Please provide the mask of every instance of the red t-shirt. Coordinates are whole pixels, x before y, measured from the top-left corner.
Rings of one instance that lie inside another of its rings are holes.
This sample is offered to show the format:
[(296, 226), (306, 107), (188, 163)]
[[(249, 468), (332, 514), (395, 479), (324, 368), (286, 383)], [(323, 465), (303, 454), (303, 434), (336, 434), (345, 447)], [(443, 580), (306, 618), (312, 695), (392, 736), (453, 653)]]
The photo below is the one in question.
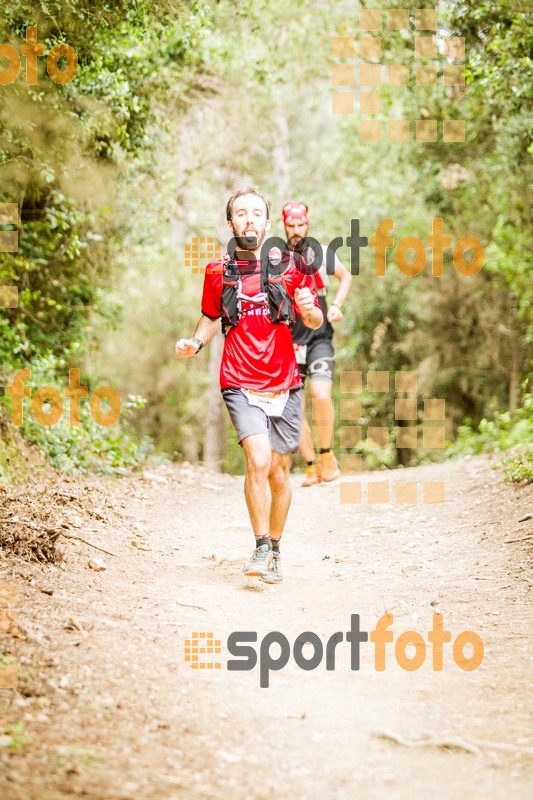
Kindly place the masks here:
[[(250, 298), (241, 300), (242, 315), (237, 326), (229, 328), (226, 334), (220, 370), (220, 388), (244, 388), (259, 391), (284, 391), (301, 386), (301, 379), (295, 357), (290, 326), (282, 323), (274, 324), (270, 319), (266, 297), (261, 291), (260, 266), (259, 260), (253, 274), (248, 274), (249, 266), (247, 262), (236, 262), (241, 269), (242, 283), (242, 294)], [(205, 274), (201, 309), (203, 314), (212, 319), (220, 318), (222, 286), (223, 262), (219, 260), (208, 265)], [(292, 300), (296, 289), (307, 287), (313, 291), (315, 306), (320, 308), (312, 277), (303, 275), (291, 263), (283, 273), (284, 283)], [(299, 313), (296, 303), (295, 312)]]

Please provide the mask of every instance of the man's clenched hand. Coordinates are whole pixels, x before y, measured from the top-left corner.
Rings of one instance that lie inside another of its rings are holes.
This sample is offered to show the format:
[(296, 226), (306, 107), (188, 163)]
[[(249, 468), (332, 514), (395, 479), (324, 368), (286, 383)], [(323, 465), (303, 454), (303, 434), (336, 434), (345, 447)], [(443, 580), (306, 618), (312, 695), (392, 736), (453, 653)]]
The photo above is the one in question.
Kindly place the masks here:
[(294, 299), (298, 306), (303, 316), (308, 313), (315, 307), (313, 294), (310, 288), (305, 287), (303, 288), (296, 288), (294, 295)]
[(303, 323), (308, 327), (315, 330), (319, 328), (323, 323), (323, 314), (321, 309), (315, 305), (314, 299), (314, 295), (309, 287), (295, 289), (294, 300), (297, 305), (301, 314)]
[(338, 322), (342, 320), (344, 316), (340, 308), (337, 305), (333, 304), (328, 308), (327, 319), (329, 323), (334, 323)]
[(190, 339), (181, 339), (176, 342), (175, 348), (176, 356), (179, 358), (190, 357), (196, 355), (198, 348), (198, 344), (194, 342)]

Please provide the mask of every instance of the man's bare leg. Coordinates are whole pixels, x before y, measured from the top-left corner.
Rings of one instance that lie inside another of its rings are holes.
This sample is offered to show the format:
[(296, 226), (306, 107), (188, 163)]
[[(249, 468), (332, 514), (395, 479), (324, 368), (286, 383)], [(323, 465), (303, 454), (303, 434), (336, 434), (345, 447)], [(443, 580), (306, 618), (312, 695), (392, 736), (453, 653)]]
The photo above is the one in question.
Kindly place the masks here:
[(289, 478), (290, 462), (290, 455), (283, 455), (273, 450), (270, 471), (268, 477), (272, 499), (270, 514), (270, 527), (272, 551), (272, 558), (267, 572), (259, 577), (264, 583), (275, 584), (282, 582), (283, 578), (280, 554), (280, 542), (283, 532), (291, 500), (292, 492)]
[(332, 383), (328, 380), (315, 379), (311, 381), (311, 386), (310, 386), (313, 410), (313, 420), (318, 430), (320, 448), (326, 450), (332, 447), (334, 424), (334, 406), (332, 398)]
[(334, 454), (332, 450), (334, 427), (334, 405), (332, 399), (332, 383), (328, 380), (315, 379), (311, 381), (311, 393), (313, 408), (313, 419), (318, 431), (320, 450), (318, 457), (317, 464), (320, 480), (325, 482), (336, 480), (341, 474)]
[(292, 491), (289, 478), (290, 464), (290, 455), (283, 455), (273, 450), (270, 470), (268, 476), (272, 499), (270, 511), (270, 533), (272, 541), (279, 541), (282, 535), (291, 501)]
[(245, 497), (252, 526), (255, 536), (266, 536), (270, 533), (269, 522), (271, 507), (271, 495), (269, 485), (269, 476), (273, 454), (271, 450), (268, 434), (254, 434), (245, 438), (242, 443), (246, 459), (246, 472), (244, 488)]
[(305, 394), (302, 390), (302, 426), (300, 442), (300, 450), (302, 455), (306, 462), (311, 462), (315, 460), (315, 452), (314, 448), (311, 428), (307, 420), (306, 413), (306, 405)]

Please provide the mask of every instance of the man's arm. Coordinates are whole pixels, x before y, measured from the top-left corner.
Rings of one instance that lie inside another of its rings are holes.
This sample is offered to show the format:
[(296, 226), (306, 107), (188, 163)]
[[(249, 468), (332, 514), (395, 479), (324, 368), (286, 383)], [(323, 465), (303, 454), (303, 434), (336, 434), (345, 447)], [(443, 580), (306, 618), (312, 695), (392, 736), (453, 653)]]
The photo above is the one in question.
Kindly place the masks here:
[[(193, 338), (201, 340), (202, 345), (207, 345), (214, 337), (220, 329), (220, 318), (212, 319), (203, 314), (196, 327)], [(195, 342), (190, 339), (181, 339), (176, 342), (175, 350), (178, 358), (189, 357), (195, 355), (198, 351), (199, 347)]]
[(315, 305), (314, 293), (309, 287), (295, 289), (294, 299), (301, 313), (302, 320), (306, 326), (314, 330), (320, 328), (323, 323), (323, 313), (319, 306)]
[(334, 277), (340, 282), (334, 300), (329, 306), (327, 316), (329, 322), (339, 322), (343, 317), (341, 309), (344, 302), (349, 292), (352, 281), (352, 276), (345, 266), (336, 258)]

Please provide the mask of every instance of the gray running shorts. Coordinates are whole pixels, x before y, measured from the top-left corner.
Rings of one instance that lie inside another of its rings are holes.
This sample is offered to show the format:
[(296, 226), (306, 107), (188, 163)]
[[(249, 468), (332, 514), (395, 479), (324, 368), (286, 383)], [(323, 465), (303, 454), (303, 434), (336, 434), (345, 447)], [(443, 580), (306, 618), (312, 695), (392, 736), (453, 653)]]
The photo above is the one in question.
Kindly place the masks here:
[(222, 389), (222, 395), (237, 435), (239, 444), (242, 444), (242, 440), (250, 435), (267, 433), (269, 437), (272, 450), (284, 455), (298, 450), (300, 439), (302, 419), (302, 389), (298, 388), (290, 391), (288, 399), (281, 417), (270, 417), (259, 407), (249, 405), (247, 398), (240, 389)]

